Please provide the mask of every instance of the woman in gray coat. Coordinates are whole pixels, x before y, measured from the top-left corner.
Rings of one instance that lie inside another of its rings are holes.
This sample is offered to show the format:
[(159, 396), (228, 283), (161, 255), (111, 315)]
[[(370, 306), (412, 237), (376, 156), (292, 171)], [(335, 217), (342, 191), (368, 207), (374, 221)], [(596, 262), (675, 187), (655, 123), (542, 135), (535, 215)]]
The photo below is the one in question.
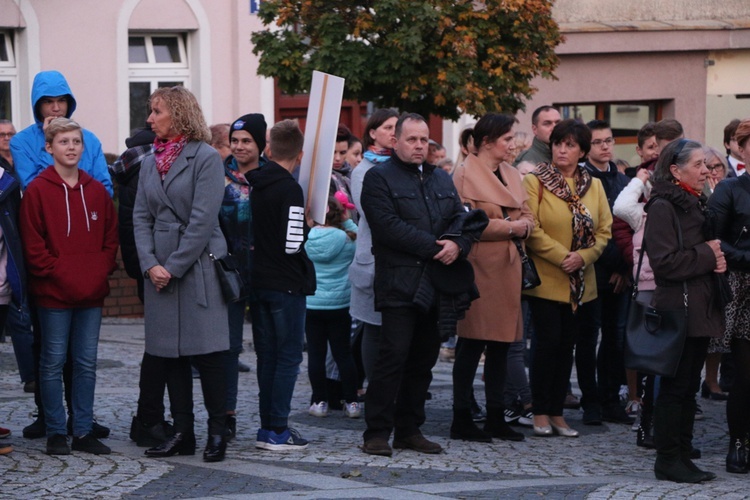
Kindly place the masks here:
[(177, 454), (190, 455), (195, 453), (191, 360), (199, 371), (206, 409), (208, 413), (209, 439), (202, 458), (207, 461), (222, 461), (225, 454), (225, 358), (229, 345), (227, 309), (210, 254), (221, 257), (227, 253), (225, 240), (219, 227), (218, 216), (224, 192), (224, 177), (220, 155), (207, 144), (210, 135), (199, 105), (191, 92), (179, 86), (157, 89), (150, 97), (151, 114), (147, 120), (157, 137), (154, 143), (154, 154), (145, 159), (142, 166), (133, 217), (136, 244), (141, 268), (148, 281), (144, 286), (146, 352), (160, 361), (166, 375), (175, 430), (174, 436), (161, 445), (145, 451), (147, 456), (160, 457)]

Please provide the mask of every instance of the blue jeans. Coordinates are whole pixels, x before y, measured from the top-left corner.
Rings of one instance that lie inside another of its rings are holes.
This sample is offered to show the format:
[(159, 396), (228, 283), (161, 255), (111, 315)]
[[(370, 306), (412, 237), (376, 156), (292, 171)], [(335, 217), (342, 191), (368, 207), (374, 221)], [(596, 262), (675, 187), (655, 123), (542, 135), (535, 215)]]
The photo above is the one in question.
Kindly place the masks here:
[(259, 386), (259, 410), (262, 427), (266, 429), (287, 427), (293, 392), (303, 357), (306, 296), (256, 288), (253, 293), (254, 303), (251, 309), (254, 344), (257, 358), (257, 374)]
[(245, 309), (249, 302), (244, 300), (228, 304), (228, 315), (229, 337), (230, 344), (225, 365), (226, 369), (226, 411), (232, 412), (236, 411), (238, 387), (238, 374), (239, 356), (242, 351), (243, 328), (245, 317)]
[(72, 392), (73, 435), (80, 437), (90, 433), (93, 421), (93, 406), (96, 376), (97, 352), (102, 313), (102, 308), (81, 308), (61, 309), (38, 307), (38, 312), (41, 328), (40, 385), (48, 437), (57, 434), (67, 435), (66, 422), (66, 414), (63, 403), (63, 392), (62, 373), (70, 345), (73, 369)]
[(18, 367), (21, 380), (24, 384), (35, 380), (35, 367), (33, 351), (32, 347), (33, 343), (33, 338), (32, 325), (28, 303), (24, 300), (20, 309), (11, 304), (8, 309), (8, 313), (5, 325), (6, 331), (11, 338)]

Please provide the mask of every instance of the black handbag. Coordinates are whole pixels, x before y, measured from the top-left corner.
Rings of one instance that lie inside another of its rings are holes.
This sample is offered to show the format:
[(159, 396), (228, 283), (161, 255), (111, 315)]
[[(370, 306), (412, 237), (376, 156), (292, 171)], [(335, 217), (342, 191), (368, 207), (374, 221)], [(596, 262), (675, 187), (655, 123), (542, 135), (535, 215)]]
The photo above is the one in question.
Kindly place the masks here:
[[(533, 289), (541, 284), (541, 280), (539, 276), (533, 260), (528, 256), (520, 242), (517, 238), (511, 238), (516, 247), (521, 258), (522, 266), (522, 290)], [(508, 221), (512, 221), (503, 206), (502, 210), (504, 219)]]
[(217, 258), (211, 253), (209, 253), (210, 260), (214, 263), (217, 275), (225, 301), (229, 303), (236, 302), (247, 297), (244, 285), (239, 269), (239, 263), (233, 255), (229, 254), (221, 258)]
[[(687, 285), (683, 280), (683, 308), (671, 310), (656, 309), (638, 301), (638, 283), (644, 255), (646, 251), (646, 243), (644, 239), (638, 264), (635, 283), (627, 321), (625, 341), (624, 362), (626, 368), (653, 375), (672, 377), (676, 375), (687, 335), (688, 294)], [(675, 212), (675, 219), (677, 223), (679, 247), (683, 248), (682, 231)]]

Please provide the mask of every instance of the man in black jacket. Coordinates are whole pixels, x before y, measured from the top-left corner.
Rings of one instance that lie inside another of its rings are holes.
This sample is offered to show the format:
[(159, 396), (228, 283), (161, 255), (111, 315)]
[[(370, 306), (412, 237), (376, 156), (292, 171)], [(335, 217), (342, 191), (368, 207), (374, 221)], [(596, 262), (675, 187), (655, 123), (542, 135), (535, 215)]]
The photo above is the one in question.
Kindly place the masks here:
[(410, 113), (400, 116), (395, 129), (396, 142), (391, 159), (371, 169), (364, 177), (361, 205), (371, 226), (375, 264), (375, 306), (382, 314), (382, 325), (378, 356), (366, 395), (366, 424), (363, 451), (369, 454), (389, 456), (393, 453), (388, 441), (394, 430), (394, 448), (407, 448), (426, 453), (441, 453), (443, 448), (438, 444), (427, 440), (418, 430), (425, 420), (424, 407), (426, 396), (432, 377), (431, 370), (437, 359), (440, 343), (437, 327), (438, 310), (434, 302), (426, 312), (417, 306), (415, 299), (423, 289), (425, 273), (429, 273), (432, 266), (447, 266), (468, 254), (475, 235), (458, 234), (443, 237), (453, 217), (464, 210), (451, 179), (445, 172), (424, 162), (428, 150), (429, 128), (423, 116)]

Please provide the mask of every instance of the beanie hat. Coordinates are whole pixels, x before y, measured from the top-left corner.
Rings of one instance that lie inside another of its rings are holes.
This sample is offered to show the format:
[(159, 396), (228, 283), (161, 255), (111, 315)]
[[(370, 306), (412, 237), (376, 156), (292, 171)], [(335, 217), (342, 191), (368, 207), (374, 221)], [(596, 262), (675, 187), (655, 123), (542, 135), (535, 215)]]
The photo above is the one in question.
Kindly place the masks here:
[(267, 126), (263, 115), (258, 113), (253, 113), (244, 115), (233, 122), (229, 131), (229, 138), (231, 142), (232, 135), (234, 131), (243, 130), (247, 131), (253, 138), (258, 147), (260, 152), (264, 151), (266, 144), (266, 132)]

